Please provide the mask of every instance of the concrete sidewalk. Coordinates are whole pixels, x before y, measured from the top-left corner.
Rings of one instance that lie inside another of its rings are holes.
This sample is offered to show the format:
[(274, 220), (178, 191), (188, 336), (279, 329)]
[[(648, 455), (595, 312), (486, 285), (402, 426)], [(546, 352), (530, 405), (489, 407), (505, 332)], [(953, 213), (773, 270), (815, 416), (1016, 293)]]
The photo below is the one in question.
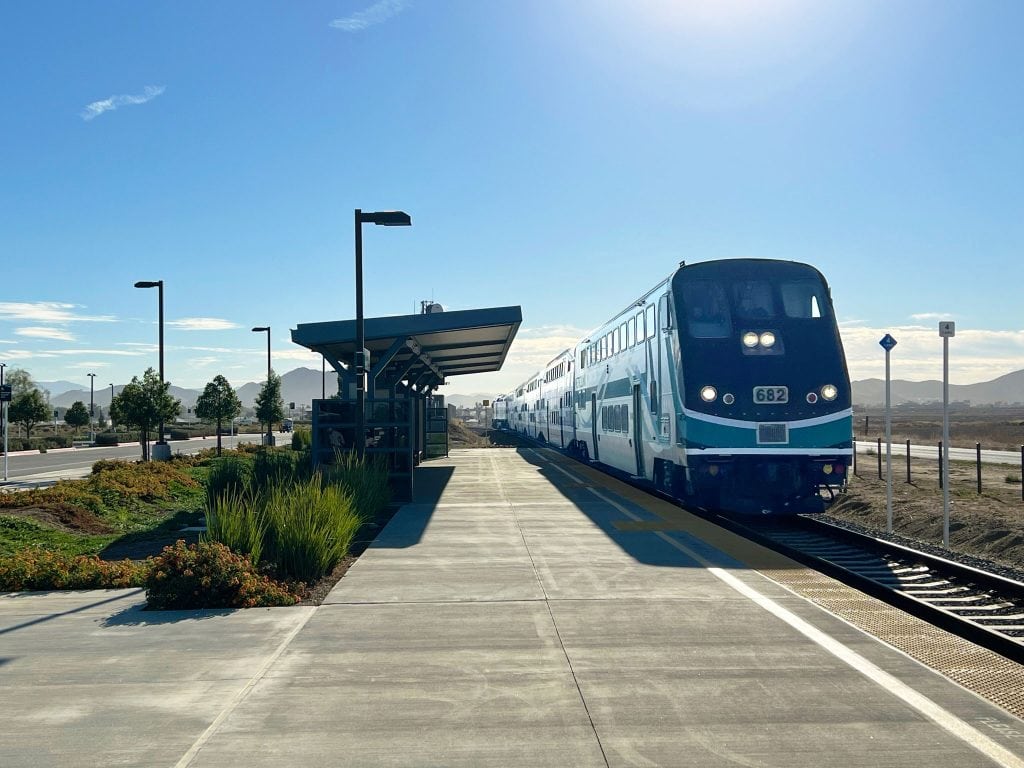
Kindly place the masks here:
[(954, 768), (1021, 764), (1021, 722), (739, 563), (739, 559), (774, 568), (799, 567), (746, 546), (726, 555), (728, 536), (711, 544), (616, 493), (616, 484), (529, 449), (462, 450), (417, 469), (417, 500), (405, 506), (319, 607), (244, 611), (145, 613), (134, 591), (4, 597), (0, 602), (1, 765), (334, 766), (534, 766), (717, 765), (856, 766), (914, 764)]

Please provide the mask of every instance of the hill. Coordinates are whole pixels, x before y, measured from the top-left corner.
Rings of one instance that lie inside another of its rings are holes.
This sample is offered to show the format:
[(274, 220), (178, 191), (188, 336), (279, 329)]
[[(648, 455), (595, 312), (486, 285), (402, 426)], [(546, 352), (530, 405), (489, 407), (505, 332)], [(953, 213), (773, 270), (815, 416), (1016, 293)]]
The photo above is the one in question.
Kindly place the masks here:
[[(972, 405), (1024, 404), (1024, 370), (1019, 370), (989, 381), (965, 385), (949, 385), (949, 401), (968, 402)], [(917, 382), (896, 379), (891, 381), (891, 398), (894, 405), (909, 403), (922, 403), (942, 400), (942, 382), (937, 380)], [(874, 378), (852, 382), (854, 405), (874, 405), (885, 404), (885, 382), (881, 379)]]

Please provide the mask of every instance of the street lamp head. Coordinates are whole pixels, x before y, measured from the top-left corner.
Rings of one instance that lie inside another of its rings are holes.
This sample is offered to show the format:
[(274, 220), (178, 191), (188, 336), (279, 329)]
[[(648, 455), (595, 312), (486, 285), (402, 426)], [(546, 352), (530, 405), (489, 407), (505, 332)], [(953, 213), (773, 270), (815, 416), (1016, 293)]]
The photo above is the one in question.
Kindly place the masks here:
[(252, 332), (265, 332), (270, 331), (270, 327), (268, 326), (266, 327), (255, 327), (251, 328)]
[(139, 288), (147, 288), (160, 287), (164, 281), (160, 280), (161, 281), (138, 281), (134, 283), (134, 287)]
[(371, 223), (383, 226), (411, 226), (411, 217), (406, 213), (402, 211), (381, 211), (379, 212), (364, 212), (360, 213), (360, 219), (361, 223)]

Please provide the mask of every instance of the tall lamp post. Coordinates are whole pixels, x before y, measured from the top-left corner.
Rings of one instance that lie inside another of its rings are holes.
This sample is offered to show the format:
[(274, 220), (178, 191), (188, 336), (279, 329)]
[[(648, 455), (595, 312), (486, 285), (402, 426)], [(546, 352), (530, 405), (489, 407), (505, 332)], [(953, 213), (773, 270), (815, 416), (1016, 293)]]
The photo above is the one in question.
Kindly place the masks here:
[(384, 226), (411, 226), (411, 217), (403, 211), (364, 212), (360, 209), (355, 209), (355, 264), (356, 286), (356, 347), (354, 357), (354, 368), (356, 375), (356, 433), (355, 444), (358, 455), (362, 456), (365, 451), (365, 414), (364, 410), (366, 382), (366, 373), (369, 355), (365, 347), (363, 307), (362, 262), (362, 223), (369, 223)]
[[(140, 281), (133, 284), (135, 288), (158, 288), (159, 334), (159, 369), (160, 383), (164, 384), (164, 314), (163, 291), (164, 283), (162, 279), (157, 281)], [(170, 458), (170, 452), (164, 441), (164, 422), (161, 414), (158, 438), (154, 447), (154, 454), (161, 454), (152, 458)]]
[[(7, 431), (8, 429), (6, 416), (7, 414), (7, 400), (0, 400), (0, 431), (3, 437), (4, 465), (4, 481), (8, 481), (8, 436)], [(4, 370), (7, 364), (5, 363), (0, 363), (0, 390), (3, 389)]]
[[(271, 328), (267, 326), (265, 327), (257, 327), (251, 328), (252, 332), (266, 332), (267, 336), (267, 371), (268, 395), (271, 377)], [(273, 446), (272, 425), (270, 419), (268, 418), (267, 427), (266, 446)]]
[(111, 392), (110, 404), (108, 408), (108, 412), (110, 424), (111, 431), (116, 432), (114, 428), (114, 423), (112, 413), (112, 408), (114, 396), (114, 383), (109, 384)]
[(89, 419), (90, 433), (90, 442), (93, 438), (92, 436), (93, 430), (92, 428), (93, 424), (93, 419), (95, 410), (94, 405), (94, 381), (96, 374), (94, 373), (89, 373), (86, 375), (90, 377), (90, 406), (89, 413), (90, 421)]

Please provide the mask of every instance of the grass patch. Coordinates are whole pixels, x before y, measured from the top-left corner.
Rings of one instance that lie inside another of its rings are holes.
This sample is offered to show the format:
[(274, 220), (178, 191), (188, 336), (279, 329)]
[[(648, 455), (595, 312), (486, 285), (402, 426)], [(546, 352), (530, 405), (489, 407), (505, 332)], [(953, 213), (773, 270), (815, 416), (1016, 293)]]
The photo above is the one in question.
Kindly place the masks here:
[(117, 535), (93, 535), (68, 532), (47, 526), (30, 519), (0, 514), (0, 558), (10, 556), (21, 550), (31, 548), (69, 555), (83, 555), (96, 554), (111, 542), (116, 539)]

